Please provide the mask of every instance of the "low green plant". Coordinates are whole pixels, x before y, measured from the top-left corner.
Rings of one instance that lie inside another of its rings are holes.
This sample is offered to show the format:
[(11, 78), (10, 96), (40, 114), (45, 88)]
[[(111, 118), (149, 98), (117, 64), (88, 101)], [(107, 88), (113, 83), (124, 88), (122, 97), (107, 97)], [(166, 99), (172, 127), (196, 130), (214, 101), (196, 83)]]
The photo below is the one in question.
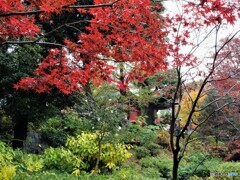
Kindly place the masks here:
[(127, 150), (129, 150), (131, 146), (120, 143), (118, 143), (102, 142), (101, 147), (99, 147), (98, 136), (99, 138), (99, 132), (92, 133), (88, 133), (84, 132), (83, 133), (75, 138), (73, 137), (68, 139), (66, 145), (67, 148), (75, 155), (80, 158), (83, 158), (83, 160), (87, 165), (91, 166), (92, 163), (95, 164), (97, 160), (99, 153), (99, 148), (101, 148), (100, 151), (100, 160), (102, 164), (102, 167), (106, 167), (110, 169), (113, 169), (123, 162), (131, 156), (131, 153)]
[(46, 142), (49, 145), (53, 147), (57, 147), (64, 146), (68, 137), (71, 136), (75, 136), (81, 133), (82, 130), (87, 126), (88, 126), (87, 121), (84, 119), (79, 118), (77, 114), (71, 113), (62, 116), (58, 116), (51, 118), (47, 119), (41, 126), (41, 134), (42, 140)]
[(149, 167), (148, 168), (144, 168), (142, 172), (143, 176), (148, 177), (150, 179), (159, 179), (159, 177), (163, 177), (163, 176), (159, 171), (157, 168)]
[(0, 141), (0, 180), (9, 180), (13, 178), (15, 176), (16, 172), (16, 168), (13, 163), (13, 161), (14, 151), (4, 143)]
[(207, 154), (201, 153), (193, 153), (192, 155), (184, 158), (184, 162), (186, 163), (182, 163), (179, 169), (179, 179), (184, 179), (192, 177), (190, 176), (195, 176), (203, 178), (208, 177), (210, 173), (209, 167), (205, 165), (205, 161), (209, 160), (208, 159), (208, 158), (212, 158)]
[(205, 164), (208, 168), (210, 171), (211, 172), (227, 172), (225, 173), (233, 172), (237, 172), (240, 176), (240, 162), (225, 162), (221, 161), (221, 159), (214, 158), (210, 160), (205, 163)]
[[(13, 136), (11, 132), (14, 126), (14, 124), (11, 118), (10, 118), (6, 115), (1, 115), (0, 118), (0, 140), (5, 142), (10, 143), (12, 138), (13, 138)], [(3, 114), (5, 113), (3, 111), (2, 113), (0, 108), (0, 114), (4, 113)]]
[(16, 170), (15, 166), (9, 165), (11, 166), (5, 166), (1, 167), (0, 172), (0, 180), (12, 180), (16, 174)]
[(141, 159), (139, 162), (143, 169), (144, 172), (144, 169), (149, 168), (153, 168), (160, 173), (163, 178), (170, 178), (171, 168), (166, 162), (161, 160), (160, 158), (154, 157), (148, 157)]
[(142, 172), (138, 171), (140, 170), (133, 167), (129, 167), (127, 168), (121, 168), (120, 170), (116, 171), (114, 171), (112, 175), (108, 177), (108, 179), (117, 180), (146, 180), (147, 178), (142, 174), (140, 173)]
[(19, 150), (14, 150), (10, 147), (8, 146), (4, 143), (0, 141), (0, 180), (6, 180), (11, 179), (18, 173), (22, 172), (31, 173), (39, 171), (43, 168), (43, 161), (41, 157), (41, 156), (36, 155), (32, 154), (27, 154)]
[(46, 170), (44, 171), (35, 172), (30, 174), (29, 174), (25, 172), (21, 172), (17, 174), (18, 175), (14, 177), (14, 180), (64, 180), (76, 180), (80, 178), (66, 172), (58, 171)]
[(134, 149), (136, 153), (136, 157), (139, 159), (144, 158), (148, 156), (150, 156), (150, 150), (143, 146), (135, 146)]
[[(98, 132), (92, 133), (82, 132), (80, 136), (68, 138), (66, 143), (66, 147), (56, 148), (50, 148), (46, 149), (43, 156), (44, 160), (45, 167), (49, 169), (54, 169), (71, 173), (75, 175), (80, 175), (84, 171), (91, 172), (95, 167), (99, 153), (99, 146), (98, 139), (99, 135)], [(131, 146), (119, 143), (102, 142), (101, 146), (100, 155), (100, 169), (114, 169), (128, 158), (132, 155), (129, 151), (130, 147)]]
[(40, 171), (43, 167), (44, 166), (43, 161), (43, 159), (41, 158), (39, 158), (39, 156), (33, 154), (29, 155), (31, 154), (27, 154), (23, 160), (24, 168), (25, 166), (26, 171), (31, 172), (31, 173), (34, 172)]
[(150, 125), (148, 126), (146, 126), (142, 128), (140, 132), (141, 142), (142, 145), (147, 147), (148, 146), (153, 142), (155, 142), (157, 138), (157, 131), (159, 128), (158, 126)]
[(155, 143), (152, 143), (148, 145), (147, 148), (150, 152), (151, 156), (158, 156), (161, 152), (162, 147), (159, 145)]
[(44, 164), (46, 168), (51, 169), (55, 169), (71, 173), (73, 172), (74, 168), (78, 168), (85, 169), (86, 167), (85, 162), (84, 164), (80, 157), (75, 156), (71, 151), (62, 147), (60, 148), (54, 148), (50, 147), (44, 151), (44, 156), (43, 154), (44, 160)]

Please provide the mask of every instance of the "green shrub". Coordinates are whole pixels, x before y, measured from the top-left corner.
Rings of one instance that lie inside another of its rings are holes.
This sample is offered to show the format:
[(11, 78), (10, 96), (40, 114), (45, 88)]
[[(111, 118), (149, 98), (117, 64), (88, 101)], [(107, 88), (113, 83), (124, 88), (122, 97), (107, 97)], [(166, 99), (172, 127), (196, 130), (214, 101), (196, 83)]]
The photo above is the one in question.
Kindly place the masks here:
[(187, 178), (190, 178), (191, 176), (195, 176), (199, 177), (204, 178), (208, 177), (210, 174), (210, 173), (209, 169), (205, 166), (200, 166), (196, 169), (193, 168), (196, 168), (197, 164), (196, 166), (190, 165), (180, 170), (179, 171), (179, 179), (183, 179), (183, 180)]
[(195, 176), (199, 177), (204, 178), (210, 175), (210, 171), (208, 167), (208, 166), (205, 165), (205, 162), (210, 158), (209, 154), (199, 153), (193, 153), (192, 155), (187, 157), (187, 156), (183, 159), (185, 162), (186, 163), (182, 163), (179, 169), (179, 179), (184, 179), (192, 177), (190, 176)]
[(133, 149), (136, 151), (136, 157), (139, 159), (144, 158), (148, 156), (150, 156), (150, 150), (143, 146), (137, 146)]
[(4, 143), (0, 141), (0, 180), (5, 180), (12, 179), (15, 175), (16, 171), (16, 167), (14, 166), (13, 159), (14, 155), (14, 151)]
[(166, 162), (160, 160), (162, 159), (155, 157), (147, 157), (145, 158), (144, 158), (139, 161), (140, 165), (144, 168), (153, 168), (157, 170), (161, 174), (163, 178), (169, 178), (170, 176), (170, 172), (171, 174), (170, 168), (168, 164), (166, 164)]
[[(0, 140), (5, 142), (10, 143), (10, 142), (13, 137), (12, 133), (11, 132), (14, 126), (14, 124), (12, 120), (12, 119), (5, 115), (1, 116), (0, 117)], [(0, 115), (1, 113), (1, 108), (0, 110)]]
[(160, 154), (161, 152), (162, 147), (159, 145), (155, 143), (152, 143), (147, 146), (147, 147), (150, 151), (151, 156), (156, 156)]
[[(44, 162), (45, 166), (49, 169), (55, 169), (68, 172), (73, 174), (78, 175), (83, 171), (90, 171), (94, 169), (97, 161), (99, 149), (98, 142), (98, 133), (84, 133), (84, 132), (75, 138), (73, 137), (67, 139), (66, 148), (60, 147), (62, 148), (49, 148), (45, 150), (44, 155)], [(120, 143), (114, 143), (102, 142), (101, 146), (100, 161), (100, 168), (114, 169), (132, 155), (128, 150), (131, 147)]]
[(79, 179), (79, 178), (73, 175), (66, 172), (58, 171), (52, 171), (46, 170), (48, 171), (41, 171), (29, 174), (25, 173), (26, 172), (21, 172), (17, 174), (18, 175), (14, 177), (14, 180), (75, 180)]
[(29, 154), (27, 155), (25, 155), (23, 161), (24, 169), (25, 167), (26, 171), (31, 172), (35, 172), (39, 171), (43, 168), (44, 164), (43, 163), (43, 159), (41, 158), (39, 158), (39, 156), (32, 154), (31, 155)]
[(56, 117), (50, 118), (44, 122), (41, 126), (41, 134), (42, 140), (46, 142), (49, 145), (53, 147), (55, 147), (64, 146), (68, 137), (71, 136), (75, 136), (79, 134), (80, 134), (81, 130), (85, 128), (87, 126), (85, 122), (88, 122), (78, 118), (78, 116), (74, 114), (67, 114), (62, 117), (58, 116)]
[[(91, 165), (93, 161), (95, 165), (98, 156), (99, 148), (99, 141), (98, 136), (99, 138), (99, 134), (98, 132), (94, 133), (84, 133), (83, 131), (83, 133), (75, 138), (73, 137), (68, 139), (66, 145), (69, 150), (75, 155), (79, 158), (83, 158), (83, 160), (86, 164)], [(106, 168), (112, 169), (116, 168), (116, 166), (120, 164), (130, 157), (131, 157), (131, 153), (128, 151), (130, 147), (131, 146), (119, 143), (116, 143), (102, 142), (101, 147), (100, 159), (103, 167), (108, 167)]]
[(149, 167), (147, 168), (143, 168), (142, 171), (143, 176), (148, 177), (150, 179), (158, 179), (159, 177), (163, 177), (163, 176), (159, 171), (157, 168)]
[(43, 168), (43, 160), (40, 156), (32, 154), (26, 154), (19, 150), (14, 150), (10, 147), (9, 147), (2, 142), (0, 142), (0, 180), (4, 179), (12, 179), (15, 175), (17, 173), (22, 172), (26, 172), (31, 173), (39, 171)]
[(153, 142), (155, 142), (157, 139), (157, 131), (159, 127), (158, 126), (148, 125), (150, 126), (146, 126), (141, 129), (140, 134), (140, 139), (141, 137), (140, 141), (142, 145), (147, 147), (148, 146)]
[(55, 169), (68, 172), (71, 173), (73, 172), (74, 168), (78, 168), (85, 169), (86, 167), (86, 166), (79, 157), (75, 156), (70, 150), (65, 149), (61, 147), (62, 148), (49, 148), (44, 151), (44, 165), (49, 169)]
[(215, 158), (210, 161), (206, 162), (205, 164), (209, 169), (212, 172), (238, 172), (239, 175), (240, 173), (240, 162), (224, 162), (219, 159)]
[(112, 175), (107, 178), (107, 179), (116, 180), (145, 180), (147, 179), (144, 175), (140, 173), (138, 169), (132, 167), (130, 168), (123, 168), (117, 171), (114, 171)]

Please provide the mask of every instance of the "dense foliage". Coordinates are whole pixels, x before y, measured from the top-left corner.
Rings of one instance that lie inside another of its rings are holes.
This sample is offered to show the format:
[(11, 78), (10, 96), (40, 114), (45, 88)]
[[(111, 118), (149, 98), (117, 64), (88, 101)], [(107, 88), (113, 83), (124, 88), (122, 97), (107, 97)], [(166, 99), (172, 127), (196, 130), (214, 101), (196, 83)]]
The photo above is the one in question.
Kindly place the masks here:
[[(240, 17), (240, 0), (234, 0), (202, 0), (176, 1), (178, 12), (165, 12), (161, 1), (145, 0), (78, 0), (32, 0), (0, 0), (0, 175), (0, 179), (58, 179), (60, 175), (65, 179), (149, 179), (170, 178), (174, 180), (181, 179), (212, 179), (216, 172), (229, 176), (238, 176), (240, 155), (239, 102), (239, 27), (236, 28)], [(235, 30), (225, 33), (230, 24)], [(206, 48), (206, 54), (201, 53)]]

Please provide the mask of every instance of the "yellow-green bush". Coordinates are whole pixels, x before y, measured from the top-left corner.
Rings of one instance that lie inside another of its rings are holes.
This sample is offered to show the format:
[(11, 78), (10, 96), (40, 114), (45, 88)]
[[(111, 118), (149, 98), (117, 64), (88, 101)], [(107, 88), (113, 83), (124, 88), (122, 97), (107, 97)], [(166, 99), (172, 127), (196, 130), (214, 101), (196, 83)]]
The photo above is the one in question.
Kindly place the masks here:
[(79, 158), (76, 156), (69, 150), (62, 147), (60, 148), (49, 148), (45, 150), (44, 155), (44, 165), (49, 169), (55, 169), (71, 173), (71, 171), (72, 173), (74, 168), (79, 168), (83, 169), (87, 166), (82, 162), (81, 158)]
[[(79, 158), (84, 159), (86, 164), (90, 165), (92, 160), (95, 164), (98, 157), (99, 149), (99, 145), (100, 141), (99, 136), (100, 136), (99, 132), (91, 133), (87, 133), (83, 132), (83, 133), (75, 138), (74, 137), (67, 139), (66, 147), (75, 155)], [(130, 157), (131, 157), (131, 153), (129, 152), (130, 146), (128, 145), (123, 144), (119, 143), (113, 143), (102, 141), (101, 144), (100, 160), (103, 165), (104, 166), (110, 169), (114, 169), (117, 165), (123, 162)]]
[(125, 144), (117, 143), (110, 143), (110, 141), (103, 141), (99, 142), (99, 132), (91, 133), (82, 132), (80, 136), (68, 138), (66, 143), (66, 147), (56, 148), (49, 148), (45, 150), (44, 155), (44, 162), (45, 166), (49, 169), (55, 169), (63, 171), (71, 172), (76, 175), (79, 175), (83, 171), (88, 171), (90, 172), (95, 169), (96, 162), (99, 157), (99, 145), (101, 146), (99, 164), (99, 169), (114, 169), (132, 155), (129, 151), (130, 146)]
[(1, 167), (0, 172), (0, 180), (12, 180), (14, 177), (16, 173), (16, 169), (15, 166), (9, 165), (11, 166), (5, 166)]

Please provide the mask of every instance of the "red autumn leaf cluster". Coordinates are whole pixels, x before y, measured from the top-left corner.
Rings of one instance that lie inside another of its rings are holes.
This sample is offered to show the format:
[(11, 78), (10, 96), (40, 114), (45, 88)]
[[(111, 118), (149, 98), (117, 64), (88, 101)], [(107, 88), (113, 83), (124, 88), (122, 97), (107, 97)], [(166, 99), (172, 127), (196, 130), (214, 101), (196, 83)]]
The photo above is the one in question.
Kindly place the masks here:
[[(89, 22), (87, 29), (88, 33), (83, 33), (78, 36), (79, 42), (72, 42), (68, 39), (65, 40), (64, 48), (60, 49), (49, 49), (49, 55), (42, 60), (35, 72), (35, 77), (22, 79), (15, 87), (25, 89), (34, 89), (38, 92), (43, 92), (50, 91), (52, 87), (56, 87), (66, 95), (80, 89), (88, 82), (92, 82), (97, 85), (100, 85), (102, 81), (106, 81), (116, 83), (121, 88), (128, 88), (127, 84), (119, 83), (118, 63), (124, 63), (126, 83), (135, 80), (142, 80), (146, 77), (167, 68), (169, 64), (172, 66), (193, 66), (198, 59), (192, 54), (182, 52), (182, 47), (194, 46), (191, 37), (191, 32), (197, 29), (217, 25), (223, 23), (234, 24), (240, 15), (239, 6), (239, 0), (225, 0), (189, 1), (184, 4), (180, 13), (176, 15), (167, 15), (163, 18), (161, 14), (155, 10), (162, 8), (152, 4), (150, 0), (121, 0), (117, 1), (107, 0), (94, 0), (95, 5), (116, 2), (110, 6), (104, 6), (96, 8), (91, 8), (87, 11), (94, 17)], [(51, 21), (51, 14), (60, 14), (63, 10), (71, 10), (70, 6), (75, 4), (76, 0), (34, 0), (29, 2), (14, 0), (0, 0), (0, 39), (5, 41), (11, 38), (17, 38), (23, 36), (29, 38), (33, 38), (38, 37), (42, 34), (41, 29), (36, 23), (33, 15), (40, 12), (40, 18)], [(25, 13), (25, 15), (16, 15), (16, 12)], [(82, 12), (81, 7), (78, 11)]]
[[(218, 90), (219, 94), (225, 94), (234, 98), (239, 98), (240, 96), (240, 40), (239, 38), (235, 38), (229, 43), (227, 45), (219, 55), (217, 61), (216, 68), (212, 79), (213, 83)], [(227, 39), (224, 39), (222, 41), (223, 44)]]
[[(222, 24), (235, 24), (240, 17), (240, 5), (239, 0), (234, 0), (230, 1), (226, 0), (216, 0), (196, 1), (192, 0), (184, 3), (180, 8), (178, 13), (171, 14), (167, 14), (166, 19), (166, 26), (169, 33), (170, 45), (169, 51), (173, 65), (178, 66), (183, 65), (190, 66), (194, 65), (197, 59), (192, 52), (197, 49), (199, 45), (199, 41), (194, 40), (195, 37), (191, 37), (191, 33), (194, 34), (193, 32), (198, 32), (198, 30), (203, 29), (212, 28)], [(181, 50), (185, 48), (191, 49), (187, 52), (184, 52)], [(208, 36), (206, 33), (206, 39)]]
[[(15, 87), (24, 89), (29, 88), (35, 89), (39, 92), (49, 91), (51, 86), (55, 86), (65, 94), (71, 93), (76, 90), (80, 90), (88, 82), (92, 82), (96, 85), (100, 85), (102, 81), (112, 82), (116, 82), (120, 89), (126, 89), (129, 85), (118, 82), (118, 78), (114, 77), (117, 73), (116, 64), (121, 63), (129, 63), (126, 75), (128, 80), (133, 80), (153, 74), (160, 70), (166, 69), (167, 65), (165, 59), (167, 51), (166, 36), (163, 27), (164, 23), (161, 15), (153, 11), (149, 0), (131, 0), (133, 1), (122, 0), (112, 7), (93, 8), (89, 10), (93, 17), (90, 24), (87, 28), (87, 33), (80, 34), (78, 43), (73, 42), (68, 39), (65, 40), (66, 47), (61, 50), (51, 49), (48, 56), (44, 59), (35, 72), (35, 77), (21, 80)], [(104, 1), (96, 1), (100, 4), (107, 3)]]

